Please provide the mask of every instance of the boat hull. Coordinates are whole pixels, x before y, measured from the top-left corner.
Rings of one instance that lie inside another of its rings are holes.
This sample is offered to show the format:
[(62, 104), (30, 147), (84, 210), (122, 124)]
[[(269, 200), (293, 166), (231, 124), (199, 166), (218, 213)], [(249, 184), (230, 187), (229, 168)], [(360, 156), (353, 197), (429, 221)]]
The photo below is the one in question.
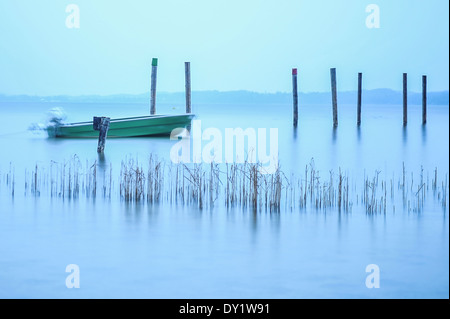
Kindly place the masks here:
[[(189, 125), (195, 114), (183, 114), (181, 115), (161, 115), (111, 119), (107, 136), (109, 137), (133, 137), (146, 136), (169, 135), (175, 128), (183, 128)], [(93, 130), (93, 121), (85, 122), (66, 124), (56, 127), (50, 127), (47, 129), (49, 136), (65, 138), (98, 138), (100, 132)]]

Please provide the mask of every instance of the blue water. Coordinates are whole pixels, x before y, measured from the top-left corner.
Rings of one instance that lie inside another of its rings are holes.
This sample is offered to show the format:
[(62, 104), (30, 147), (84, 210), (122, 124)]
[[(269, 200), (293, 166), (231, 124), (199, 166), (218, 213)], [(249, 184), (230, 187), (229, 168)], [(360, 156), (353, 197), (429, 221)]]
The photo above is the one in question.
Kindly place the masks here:
[[(49, 140), (45, 135), (26, 132), (30, 123), (44, 121), (46, 111), (57, 105), (67, 110), (68, 122), (86, 120), (97, 114), (115, 117), (147, 114), (147, 105), (57, 104), (46, 103), (10, 104), (2, 103), (0, 125), (0, 177), (2, 181), (0, 192), (0, 297), (50, 298), (121, 297), (177, 298), (449, 298), (449, 230), (448, 213), (430, 190), (423, 211), (416, 212), (397, 206), (395, 212), (390, 205), (386, 213), (368, 214), (357, 204), (350, 212), (283, 209), (279, 212), (254, 212), (237, 208), (228, 209), (220, 203), (211, 208), (201, 210), (194, 206), (178, 206), (164, 202), (160, 204), (129, 204), (116, 197), (70, 200), (43, 195), (38, 197), (23, 192), (24, 170), (31, 171), (36, 164), (45, 167), (52, 161), (62, 162), (77, 154), (82, 162), (98, 160), (95, 140)], [(280, 163), (285, 172), (301, 175), (313, 157), (316, 168), (324, 176), (340, 167), (354, 178), (354, 187), (359, 187), (365, 174), (372, 175), (377, 169), (384, 178), (398, 180), (402, 173), (402, 165), (418, 179), (421, 167), (431, 179), (436, 167), (441, 181), (445, 180), (449, 164), (449, 114), (447, 106), (429, 106), (427, 127), (421, 127), (420, 106), (410, 106), (408, 128), (402, 128), (401, 105), (370, 105), (364, 107), (362, 128), (356, 129), (354, 106), (340, 105), (339, 127), (333, 131), (330, 105), (301, 106), (297, 132), (291, 128), (291, 105), (212, 104), (195, 106), (194, 111), (204, 127), (217, 127), (222, 131), (227, 127), (279, 128)], [(151, 153), (167, 160), (173, 142), (166, 138), (108, 139), (103, 163), (117, 172), (123, 159), (128, 156), (146, 161)], [(80, 289), (68, 289), (65, 284), (67, 264), (77, 264), (80, 268)], [(380, 269), (380, 289), (368, 289), (365, 284), (368, 264), (377, 264)], [(3, 182), (11, 164), (14, 169), (17, 186), (14, 197), (9, 194)], [(158, 111), (162, 113), (182, 113), (182, 105), (160, 105)]]

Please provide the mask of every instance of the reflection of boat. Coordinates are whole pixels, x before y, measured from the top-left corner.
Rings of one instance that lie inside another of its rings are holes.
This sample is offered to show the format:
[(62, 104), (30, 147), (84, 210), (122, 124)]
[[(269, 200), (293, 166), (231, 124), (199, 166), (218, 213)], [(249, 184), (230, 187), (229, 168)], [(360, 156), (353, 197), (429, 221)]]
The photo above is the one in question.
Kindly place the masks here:
[[(164, 135), (170, 135), (173, 129), (178, 128), (184, 128), (190, 124), (194, 114), (182, 114), (178, 115), (155, 115), (124, 118), (112, 119), (110, 121), (107, 137), (134, 137), (141, 136)], [(53, 137), (74, 138), (98, 138), (99, 132), (94, 130), (93, 125), (93, 121), (83, 122), (64, 124), (47, 128), (48, 135)]]

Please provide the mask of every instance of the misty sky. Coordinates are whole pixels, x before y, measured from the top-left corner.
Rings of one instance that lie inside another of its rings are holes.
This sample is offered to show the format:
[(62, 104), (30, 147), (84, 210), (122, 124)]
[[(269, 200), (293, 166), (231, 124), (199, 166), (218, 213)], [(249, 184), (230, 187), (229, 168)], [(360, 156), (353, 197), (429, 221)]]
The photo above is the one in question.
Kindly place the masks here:
[[(393, 1), (375, 0), (279, 0), (275, 1), (237, 0), (216, 1), (212, 0), (117, 1), (89, 0), (52, 1), (34, 0), (1, 0), (0, 5), (0, 94), (57, 95), (140, 93), (149, 91), (150, 83), (151, 57), (159, 57), (157, 91), (176, 92), (184, 90), (184, 61), (191, 61), (192, 90), (250, 90), (260, 92), (289, 92), (291, 88), (291, 67), (299, 67), (299, 88), (301, 92), (330, 91), (329, 67), (337, 67), (338, 90), (356, 90), (357, 72), (363, 72), (365, 89), (386, 88), (401, 90), (402, 72), (409, 72), (409, 90), (421, 91), (421, 74), (428, 74), (429, 91), (449, 90), (449, 5), (447, 0), (397, 0)], [(66, 6), (72, 3), (78, 5), (80, 10), (80, 29), (66, 27)], [(380, 7), (380, 29), (366, 27), (366, 6), (373, 3)]]

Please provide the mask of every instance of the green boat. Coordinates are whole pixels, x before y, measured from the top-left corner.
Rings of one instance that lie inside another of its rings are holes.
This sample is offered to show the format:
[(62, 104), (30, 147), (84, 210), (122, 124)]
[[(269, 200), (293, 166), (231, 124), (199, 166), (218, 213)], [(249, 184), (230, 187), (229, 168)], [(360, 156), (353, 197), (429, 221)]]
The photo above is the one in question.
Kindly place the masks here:
[[(170, 135), (173, 129), (180, 128), (184, 128), (190, 124), (195, 115), (193, 114), (183, 114), (179, 115), (156, 115), (133, 117), (112, 119), (110, 120), (109, 129), (107, 134), (108, 138), (113, 137), (129, 137), (152, 136)], [(98, 138), (100, 132), (93, 129), (93, 121), (89, 121), (87, 122), (83, 122), (64, 124), (53, 126), (47, 128), (48, 135), (52, 137), (73, 138)]]

